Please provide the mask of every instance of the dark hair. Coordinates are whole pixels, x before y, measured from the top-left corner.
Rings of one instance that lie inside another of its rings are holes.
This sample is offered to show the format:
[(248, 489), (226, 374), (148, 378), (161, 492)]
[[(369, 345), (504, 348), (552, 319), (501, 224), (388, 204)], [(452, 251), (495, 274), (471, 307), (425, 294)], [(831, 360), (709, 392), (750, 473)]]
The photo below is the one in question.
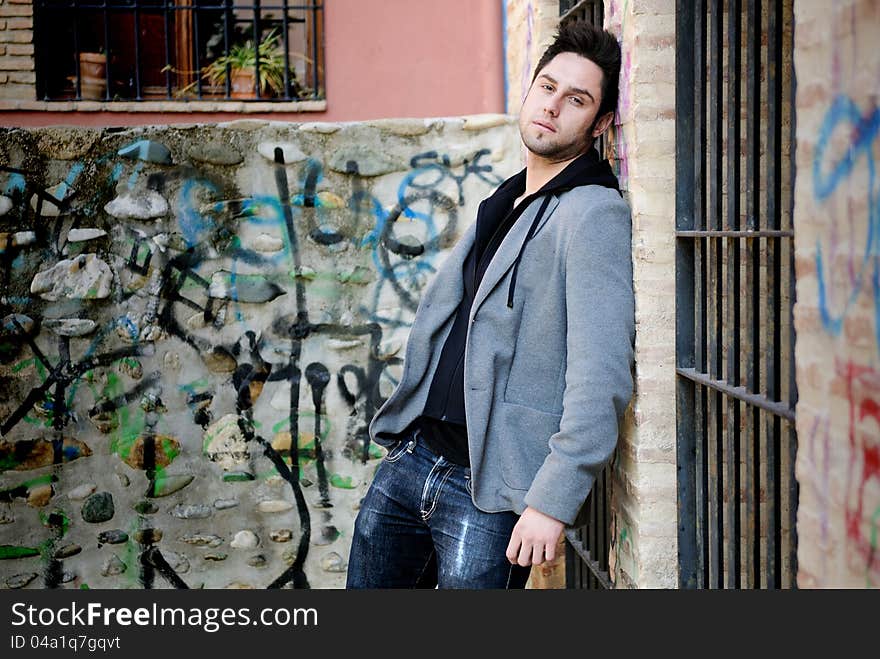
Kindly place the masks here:
[(585, 21), (570, 21), (560, 26), (554, 40), (543, 54), (534, 71), (532, 82), (536, 79), (540, 71), (558, 54), (572, 52), (594, 62), (603, 71), (602, 98), (597, 115), (597, 119), (607, 113), (615, 111), (618, 99), (618, 88), (621, 63), (621, 50), (616, 38), (610, 33)]

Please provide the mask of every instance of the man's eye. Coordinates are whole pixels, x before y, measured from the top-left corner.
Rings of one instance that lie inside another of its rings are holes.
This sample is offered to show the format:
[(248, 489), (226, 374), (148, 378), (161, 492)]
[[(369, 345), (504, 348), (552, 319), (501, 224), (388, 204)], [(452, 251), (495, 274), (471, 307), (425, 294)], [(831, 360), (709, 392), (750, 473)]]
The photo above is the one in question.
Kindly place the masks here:
[(571, 97), (572, 102), (576, 104), (577, 105), (583, 105), (583, 101), (578, 97)]
[(542, 84), (542, 88), (548, 91), (552, 91), (553, 89), (553, 87), (552, 86), (548, 84), (544, 84), (543, 86)]

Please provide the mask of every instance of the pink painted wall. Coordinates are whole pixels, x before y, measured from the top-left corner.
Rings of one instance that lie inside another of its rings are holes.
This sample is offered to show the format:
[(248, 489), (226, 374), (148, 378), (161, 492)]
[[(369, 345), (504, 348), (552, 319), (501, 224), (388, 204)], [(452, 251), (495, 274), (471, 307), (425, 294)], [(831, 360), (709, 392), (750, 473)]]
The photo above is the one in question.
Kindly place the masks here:
[(501, 0), (328, 0), (325, 7), (325, 75), (328, 109), (324, 112), (255, 114), (223, 113), (0, 112), (0, 126), (29, 126), (69, 124), (93, 126), (140, 125), (226, 121), (244, 118), (262, 118), (286, 121), (349, 121), (399, 117), (427, 117), (504, 112), (504, 62)]

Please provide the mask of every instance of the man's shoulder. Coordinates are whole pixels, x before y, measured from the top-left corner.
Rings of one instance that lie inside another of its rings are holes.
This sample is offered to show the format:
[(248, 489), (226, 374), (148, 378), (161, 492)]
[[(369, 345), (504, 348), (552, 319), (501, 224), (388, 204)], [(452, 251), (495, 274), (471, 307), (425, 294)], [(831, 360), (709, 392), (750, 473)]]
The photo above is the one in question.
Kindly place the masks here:
[(560, 215), (563, 224), (573, 224), (577, 225), (594, 220), (599, 216), (606, 221), (628, 222), (630, 218), (630, 208), (628, 204), (617, 190), (599, 185), (587, 185), (571, 189), (559, 195), (559, 204), (556, 213)]

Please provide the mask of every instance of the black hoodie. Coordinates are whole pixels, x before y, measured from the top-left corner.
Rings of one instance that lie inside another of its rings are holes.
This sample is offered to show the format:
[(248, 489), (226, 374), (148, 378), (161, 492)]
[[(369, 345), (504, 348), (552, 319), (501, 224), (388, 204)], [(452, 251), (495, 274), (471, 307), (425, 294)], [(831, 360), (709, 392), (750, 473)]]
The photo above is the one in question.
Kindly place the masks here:
[(470, 310), (481, 280), (492, 258), (509, 230), (534, 199), (544, 195), (540, 209), (530, 227), (514, 264), (509, 287), (507, 304), (511, 308), (519, 263), (526, 246), (545, 211), (551, 196), (580, 186), (598, 185), (619, 190), (618, 183), (607, 160), (601, 160), (594, 148), (574, 160), (536, 192), (525, 198), (513, 209), (513, 202), (525, 191), (526, 177), (525, 169), (503, 182), (495, 192), (481, 203), (478, 212), (474, 245), (463, 264), (464, 291), (453, 326), (443, 348), (422, 415), (411, 424), (417, 427), (431, 449), (455, 463), (466, 466), (470, 465), (467, 435), (464, 393), (464, 353)]

